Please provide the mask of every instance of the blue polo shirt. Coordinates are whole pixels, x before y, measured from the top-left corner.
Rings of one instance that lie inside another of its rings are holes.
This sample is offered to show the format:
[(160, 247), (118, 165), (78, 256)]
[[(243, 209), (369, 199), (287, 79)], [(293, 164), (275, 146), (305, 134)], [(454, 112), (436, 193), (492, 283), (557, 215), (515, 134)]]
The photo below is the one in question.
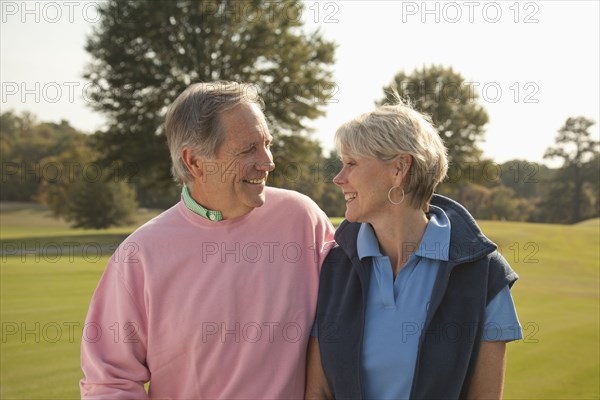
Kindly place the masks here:
[[(420, 244), (394, 279), (389, 257), (383, 255), (380, 251), (378, 242), (371, 226), (363, 222), (357, 240), (357, 249), (360, 260), (372, 256), (373, 271), (367, 298), (361, 365), (366, 397), (380, 399), (407, 399), (410, 395), (420, 336), (425, 322), (429, 302), (440, 262), (448, 260), (451, 227), (448, 217), (440, 207), (430, 206), (429, 221)], [(486, 310), (483, 340), (506, 341), (522, 339), (521, 329), (508, 285), (489, 303)]]

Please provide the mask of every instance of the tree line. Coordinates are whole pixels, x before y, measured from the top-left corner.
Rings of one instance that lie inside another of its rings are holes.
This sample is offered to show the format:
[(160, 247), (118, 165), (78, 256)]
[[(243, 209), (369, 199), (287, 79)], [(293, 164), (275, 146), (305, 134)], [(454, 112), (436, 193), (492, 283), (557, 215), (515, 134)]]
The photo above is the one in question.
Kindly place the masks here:
[[(163, 127), (166, 109), (183, 89), (193, 82), (224, 80), (242, 81), (256, 85), (265, 101), (265, 115), (274, 138), (273, 154), (277, 166), (268, 183), (274, 186), (297, 190), (313, 198), (329, 216), (342, 216), (346, 205), (340, 192), (331, 181), (341, 166), (336, 154), (323, 155), (306, 122), (323, 115), (336, 87), (332, 74), (336, 44), (324, 38), (320, 31), (305, 32), (300, 17), (305, 4), (295, 0), (276, 2), (265, 0), (234, 1), (222, 0), (208, 2), (195, 0), (163, 1), (140, 0), (136, 2), (107, 2), (98, 7), (100, 22), (88, 38), (86, 48), (93, 61), (86, 68), (85, 76), (95, 89), (90, 96), (92, 108), (106, 116), (108, 128), (88, 135), (78, 132), (65, 121), (58, 124), (36, 121), (32, 115), (6, 112), (1, 115), (2, 200), (37, 201), (47, 204), (55, 214), (71, 220), (75, 226), (100, 228), (128, 221), (136, 206), (166, 208), (179, 199), (179, 191), (169, 175), (170, 163)], [(559, 130), (555, 145), (547, 150), (545, 157), (562, 160), (562, 168), (550, 169), (541, 164), (516, 160), (498, 165), (483, 156), (479, 146), (490, 118), (479, 101), (477, 91), (456, 71), (449, 67), (432, 65), (410, 72), (400, 71), (383, 90), (377, 104), (386, 103), (394, 90), (420, 111), (429, 115), (447, 147), (450, 164), (449, 176), (437, 191), (459, 200), (478, 218), (545, 222), (572, 223), (599, 215), (598, 141), (592, 138), (589, 129), (595, 122), (585, 117), (570, 117)]]
[[(31, 114), (25, 113), (19, 115), (10, 111), (0, 114), (0, 154), (2, 161), (0, 201), (33, 201), (47, 205), (54, 215), (72, 222), (75, 227), (104, 228), (112, 225), (130, 223), (137, 208), (167, 208), (179, 200), (179, 188), (172, 182), (162, 191), (143, 181), (153, 177), (144, 173), (139, 165), (119, 163), (108, 167), (101, 159), (100, 132), (91, 135), (79, 132), (66, 121), (58, 123), (38, 122)], [(476, 218), (498, 220), (563, 223), (572, 223), (599, 216), (599, 182), (600, 158), (597, 151), (587, 152), (589, 160), (584, 162), (574, 157), (584, 153), (582, 143), (591, 122), (584, 118), (569, 118), (557, 135), (557, 145), (547, 149), (546, 157), (562, 157), (563, 167), (551, 169), (542, 164), (519, 159), (498, 164), (490, 160), (478, 160), (460, 164), (452, 163), (447, 177), (437, 192), (453, 197), (466, 206)], [(290, 135), (281, 135), (275, 139), (273, 153), (277, 167), (268, 180), (270, 185), (299, 191), (311, 197), (329, 216), (343, 216), (345, 204), (341, 191), (331, 182), (341, 167), (341, 162), (334, 152), (325, 157), (318, 142), (305, 137)], [(579, 153), (566, 154), (566, 148), (580, 146)], [(565, 142), (565, 138), (578, 132), (576, 139)]]

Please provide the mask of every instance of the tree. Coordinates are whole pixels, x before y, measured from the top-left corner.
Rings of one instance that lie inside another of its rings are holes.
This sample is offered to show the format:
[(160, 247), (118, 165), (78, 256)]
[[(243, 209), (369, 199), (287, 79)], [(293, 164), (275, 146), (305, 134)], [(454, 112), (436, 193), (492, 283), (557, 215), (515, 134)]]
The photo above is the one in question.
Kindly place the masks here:
[(300, 18), (304, 5), (296, 0), (277, 2), (267, 0), (237, 1), (224, 0), (214, 1), (185, 0), (169, 1), (141, 0), (133, 2), (105, 2), (99, 9), (100, 25), (88, 39), (86, 50), (94, 57), (85, 74), (94, 89), (88, 96), (92, 101), (92, 107), (108, 116), (109, 127), (102, 135), (103, 162), (109, 164), (119, 162), (137, 166), (142, 184), (162, 188), (172, 186), (169, 156), (163, 131), (163, 121), (167, 108), (184, 88), (194, 82), (222, 80), (244, 81), (258, 86), (266, 104), (266, 116), (274, 134), (307, 132), (304, 119), (313, 119), (324, 114), (324, 107), (333, 91), (332, 73), (327, 68), (333, 62), (334, 44), (323, 39), (319, 31), (308, 34), (303, 32)]
[(342, 191), (333, 182), (333, 178), (338, 174), (342, 167), (342, 163), (335, 151), (331, 151), (329, 157), (325, 158), (322, 163), (319, 175), (320, 179), (325, 185), (324, 190), (318, 202), (319, 205), (328, 216), (333, 217), (341, 217), (345, 215), (346, 203)]
[(590, 195), (593, 199), (593, 203), (592, 216), (596, 217), (600, 216), (600, 153), (596, 153), (593, 159), (584, 165), (584, 174), (587, 178), (589, 183), (588, 187)]
[(272, 151), (276, 168), (269, 176), (268, 183), (272, 186), (299, 191), (317, 201), (317, 203), (324, 189), (324, 183), (319, 177), (319, 170), (322, 160), (322, 149), (318, 143), (305, 137), (300, 136), (280, 135), (274, 138)]
[(32, 201), (39, 190), (42, 175), (57, 171), (49, 171), (42, 163), (43, 159), (60, 153), (70, 146), (71, 142), (82, 135), (72, 127), (64, 120), (59, 123), (38, 122), (33, 114), (25, 113), (17, 115), (11, 111), (0, 114), (0, 156), (2, 160), (2, 172), (0, 200), (5, 201)]
[(520, 209), (519, 205), (522, 200), (515, 198), (515, 194), (512, 189), (502, 185), (494, 187), (491, 191), (490, 203), (485, 218), (495, 220), (518, 220), (520, 215), (519, 213)]
[(475, 218), (488, 218), (487, 212), (488, 213), (491, 202), (491, 190), (483, 186), (468, 182), (461, 185), (461, 189), (455, 199), (468, 209)]
[(9, 111), (0, 114), (0, 155), (2, 159), (1, 201), (34, 201), (47, 205), (55, 217), (74, 222), (75, 227), (102, 228), (131, 222), (131, 217), (136, 210), (135, 193), (125, 180), (125, 174), (121, 171), (104, 168), (96, 162), (99, 156), (98, 143), (94, 135), (87, 135), (77, 131), (66, 120), (59, 123), (38, 122), (33, 114), (25, 113), (17, 115)]
[(112, 226), (123, 226), (134, 222), (133, 217), (137, 209), (137, 204), (134, 191), (125, 181), (96, 179), (91, 181), (77, 180), (70, 188), (70, 196), (68, 215), (67, 219), (73, 222), (73, 227), (78, 228), (104, 229)]
[(448, 150), (448, 160), (449, 164), (448, 179), (439, 186), (438, 192), (461, 198), (470, 199), (474, 191), (473, 186), (464, 184), (469, 182), (480, 186), (483, 182), (482, 174), (485, 163), (491, 163), (491, 160), (481, 160), (482, 152), (477, 143), (482, 139), (485, 127), (489, 119), (486, 110), (476, 102), (479, 97), (473, 84), (466, 82), (462, 76), (451, 68), (432, 65), (408, 74), (403, 71), (398, 72), (393, 79), (391, 84), (383, 88), (385, 97), (377, 104), (383, 104), (394, 101), (392, 93), (395, 91), (419, 111), (431, 117), (433, 123)]
[(547, 149), (544, 155), (544, 159), (562, 159), (562, 166), (557, 172), (556, 177), (551, 189), (542, 204), (555, 214), (549, 213), (546, 219), (553, 222), (564, 222), (573, 223), (589, 217), (592, 212), (594, 199), (590, 198), (586, 185), (595, 185), (597, 174), (588, 164), (593, 163), (599, 152), (599, 141), (592, 139), (589, 129), (596, 123), (592, 120), (581, 116), (580, 117), (568, 118), (563, 127), (559, 130), (555, 140), (555, 146)]
[(485, 127), (489, 119), (487, 113), (482, 106), (476, 103), (479, 97), (473, 84), (466, 82), (462, 76), (451, 68), (435, 65), (414, 71), (410, 74), (400, 71), (393, 79), (392, 83), (384, 88), (385, 97), (377, 104), (383, 104), (393, 100), (391, 94), (393, 90), (397, 91), (403, 99), (408, 99), (415, 109), (432, 117), (434, 126), (438, 131), (448, 150), (450, 169), (458, 169), (454, 174), (458, 176), (468, 176), (464, 171), (468, 166), (479, 162), (482, 152), (478, 146), (478, 142), (483, 138)]
[(537, 199), (541, 194), (542, 188), (552, 176), (553, 171), (543, 164), (522, 160), (510, 160), (500, 165), (501, 177), (501, 181), (503, 185), (512, 189), (517, 197), (529, 199)]
[(133, 222), (133, 217), (137, 209), (137, 205), (134, 188), (125, 181), (124, 174), (114, 173), (109, 169), (104, 168), (98, 163), (97, 138), (93, 136), (79, 134), (69, 141), (68, 145), (62, 152), (45, 157), (39, 162), (40, 182), (35, 200), (48, 206), (54, 216), (72, 222), (72, 226), (78, 228), (104, 229), (113, 226), (125, 225)]
[(43, 158), (40, 162), (40, 182), (35, 200), (40, 203), (47, 205), (55, 217), (68, 219), (72, 205), (73, 196), (79, 193), (74, 189), (74, 184), (81, 179), (91, 181), (102, 177), (97, 176), (98, 167), (93, 163), (98, 157), (98, 152), (93, 149), (92, 137), (85, 135), (81, 135), (72, 141), (68, 147), (60, 153)]

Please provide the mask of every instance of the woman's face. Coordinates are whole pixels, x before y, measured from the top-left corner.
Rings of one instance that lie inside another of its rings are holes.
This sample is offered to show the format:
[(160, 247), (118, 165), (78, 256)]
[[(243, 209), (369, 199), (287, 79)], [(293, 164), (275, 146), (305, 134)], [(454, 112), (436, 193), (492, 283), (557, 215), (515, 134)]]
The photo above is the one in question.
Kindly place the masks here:
[(392, 163), (382, 161), (375, 158), (369, 158), (347, 155), (342, 155), (343, 168), (332, 181), (343, 191), (346, 202), (346, 219), (351, 222), (362, 222), (373, 223), (376, 219), (384, 217), (390, 204), (387, 198), (387, 193), (394, 184), (394, 167)]

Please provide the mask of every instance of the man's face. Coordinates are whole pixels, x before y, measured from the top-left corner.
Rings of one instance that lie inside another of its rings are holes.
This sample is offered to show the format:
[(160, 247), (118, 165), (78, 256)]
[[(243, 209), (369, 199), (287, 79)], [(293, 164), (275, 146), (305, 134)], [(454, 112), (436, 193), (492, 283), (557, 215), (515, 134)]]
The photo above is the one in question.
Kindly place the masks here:
[(243, 104), (221, 114), (220, 119), (225, 139), (218, 149), (215, 160), (207, 160), (203, 162), (203, 173), (201, 178), (197, 178), (201, 183), (194, 182), (195, 189), (193, 194), (198, 202), (209, 209), (221, 211), (224, 219), (232, 219), (246, 214), (256, 207), (262, 206), (265, 201), (264, 190), (268, 174), (274, 167), (272, 155), (270, 150), (272, 138), (261, 110), (254, 104)]

